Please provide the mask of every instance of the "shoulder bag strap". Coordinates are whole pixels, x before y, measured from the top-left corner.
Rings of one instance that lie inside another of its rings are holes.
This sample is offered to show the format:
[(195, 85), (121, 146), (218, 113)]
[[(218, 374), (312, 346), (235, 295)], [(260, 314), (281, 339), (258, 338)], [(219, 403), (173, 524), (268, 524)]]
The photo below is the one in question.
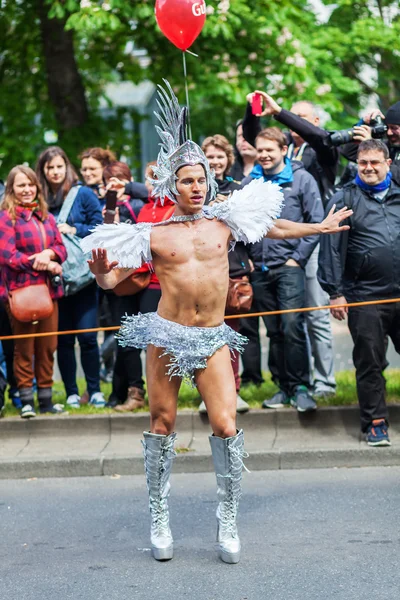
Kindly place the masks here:
[(125, 202), (127, 203), (123, 202), (123, 203), (119, 205), (117, 203), (117, 206), (122, 206), (126, 205), (126, 207), (128, 210), (135, 224), (137, 223), (137, 218), (135, 213), (129, 201)]
[(57, 224), (66, 223), (74, 202), (79, 191), (81, 187), (80, 185), (76, 185), (71, 188), (66, 197), (63, 203), (59, 214), (56, 220)]
[(43, 223), (41, 220), (37, 219), (37, 223), (40, 231), (41, 237), (42, 237), (44, 250), (48, 248), (47, 240), (47, 236), (45, 228)]

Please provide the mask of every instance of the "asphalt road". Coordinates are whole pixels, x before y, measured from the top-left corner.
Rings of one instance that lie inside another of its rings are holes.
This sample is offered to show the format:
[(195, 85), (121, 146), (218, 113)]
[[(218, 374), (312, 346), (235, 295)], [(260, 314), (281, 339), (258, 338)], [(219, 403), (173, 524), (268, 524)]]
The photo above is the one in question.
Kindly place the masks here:
[(0, 600), (154, 600), (359, 600), (369, 598), (400, 599), (400, 515), (399, 488), (400, 468), (258, 472), (246, 474), (239, 524), (243, 547), (242, 561), (236, 566), (220, 563), (214, 551), (215, 521), (215, 483), (212, 474), (174, 475), (171, 501), (172, 526), (175, 537), (175, 558), (167, 563), (158, 563), (150, 557), (148, 531), (147, 496), (143, 477), (22, 480), (0, 481)]

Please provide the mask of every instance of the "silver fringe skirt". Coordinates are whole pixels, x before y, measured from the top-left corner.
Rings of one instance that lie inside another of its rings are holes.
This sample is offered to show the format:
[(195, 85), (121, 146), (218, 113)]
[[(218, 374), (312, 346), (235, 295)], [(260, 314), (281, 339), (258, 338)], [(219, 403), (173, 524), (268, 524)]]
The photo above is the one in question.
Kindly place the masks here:
[(190, 381), (194, 385), (195, 370), (206, 369), (208, 358), (225, 345), (232, 351), (242, 352), (248, 340), (243, 336), (224, 323), (216, 327), (202, 327), (186, 326), (164, 319), (156, 313), (139, 314), (132, 316), (125, 316), (122, 321), (121, 328), (117, 337), (119, 344), (124, 347), (134, 347), (144, 349), (151, 344), (164, 350), (160, 357), (168, 355), (170, 359), (167, 376), (177, 376)]

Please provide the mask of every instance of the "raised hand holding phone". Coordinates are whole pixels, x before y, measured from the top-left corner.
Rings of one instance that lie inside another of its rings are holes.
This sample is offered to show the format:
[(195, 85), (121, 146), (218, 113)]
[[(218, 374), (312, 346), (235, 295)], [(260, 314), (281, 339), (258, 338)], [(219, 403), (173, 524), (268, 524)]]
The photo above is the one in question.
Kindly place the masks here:
[(109, 224), (114, 223), (116, 213), (117, 199), (117, 191), (113, 190), (107, 190), (106, 195), (105, 211), (104, 218), (104, 223)]
[(252, 98), (252, 114), (258, 116), (260, 116), (262, 112), (262, 97), (260, 93), (254, 92)]

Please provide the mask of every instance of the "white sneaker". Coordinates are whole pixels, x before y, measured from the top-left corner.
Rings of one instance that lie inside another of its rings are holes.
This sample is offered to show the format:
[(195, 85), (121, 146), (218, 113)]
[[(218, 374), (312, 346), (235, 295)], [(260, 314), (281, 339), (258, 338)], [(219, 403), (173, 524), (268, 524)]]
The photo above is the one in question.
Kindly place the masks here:
[(106, 403), (106, 401), (102, 392), (96, 392), (91, 396), (89, 404), (97, 408), (104, 408)]
[(81, 405), (80, 404), (80, 396), (77, 394), (73, 394), (69, 396), (68, 397), (66, 403), (69, 407), (78, 409)]
[(28, 404), (23, 406), (20, 414), (21, 418), (31, 418), (36, 417), (36, 413), (33, 407), (33, 406)]
[[(245, 402), (237, 393), (236, 412), (241, 413), (243, 413), (249, 411), (249, 406), (247, 402)], [(207, 414), (207, 409), (205, 404), (203, 400), (199, 406), (198, 411), (201, 414)]]
[(236, 413), (243, 413), (249, 411), (249, 407), (250, 408), (247, 402), (242, 399), (238, 393), (237, 396)]
[(198, 408), (198, 412), (201, 414), (207, 414), (207, 409), (205, 404), (204, 401), (202, 401)]

